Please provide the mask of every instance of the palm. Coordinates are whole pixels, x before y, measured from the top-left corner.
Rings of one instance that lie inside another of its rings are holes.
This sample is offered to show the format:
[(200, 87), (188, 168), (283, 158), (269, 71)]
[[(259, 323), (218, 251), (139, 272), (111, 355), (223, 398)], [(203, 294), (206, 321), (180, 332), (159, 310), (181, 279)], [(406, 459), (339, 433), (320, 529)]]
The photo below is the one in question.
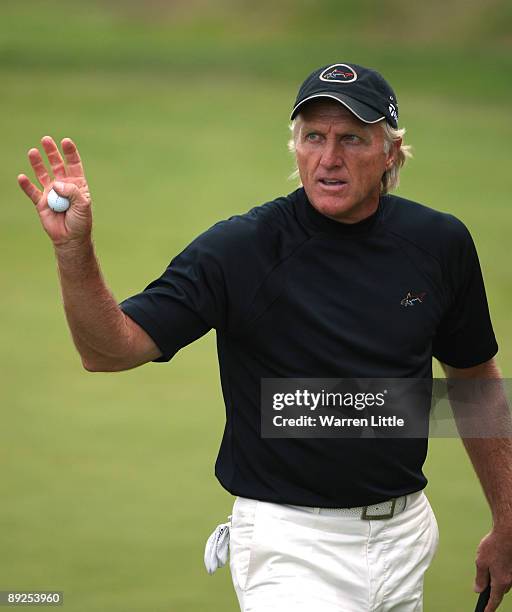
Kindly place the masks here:
[[(42, 142), (52, 173), (48, 172), (38, 149), (32, 148), (28, 153), (30, 163), (43, 190), (38, 189), (25, 175), (19, 175), (18, 180), (20, 186), (35, 205), (44, 229), (55, 244), (60, 244), (85, 237), (90, 233), (92, 224), (91, 201), (88, 185), (85, 177), (81, 160), (75, 144), (69, 139), (63, 139), (62, 145), (65, 163), (52, 137), (43, 137)], [(57, 213), (48, 208), (47, 197), (55, 181), (75, 185), (77, 189), (73, 196), (72, 206), (64, 213)]]

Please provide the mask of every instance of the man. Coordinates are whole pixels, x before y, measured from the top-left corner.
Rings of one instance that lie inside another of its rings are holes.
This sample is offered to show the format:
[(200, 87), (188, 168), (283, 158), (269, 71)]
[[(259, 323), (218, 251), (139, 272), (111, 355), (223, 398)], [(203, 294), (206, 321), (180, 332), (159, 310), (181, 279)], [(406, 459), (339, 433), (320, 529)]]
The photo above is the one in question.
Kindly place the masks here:
[[(237, 496), (231, 522), (231, 572), (242, 611), (405, 612), (422, 610), (423, 576), (437, 548), (438, 534), (435, 518), (423, 490), (427, 481), (421, 469), (427, 452), (427, 439), (366, 439), (264, 438), (260, 431), (260, 382), (266, 378), (432, 378), (432, 357), (439, 359), (450, 378), (500, 378), (494, 357), (497, 351), (476, 251), (466, 227), (454, 217), (386, 193), (398, 183), (399, 170), (408, 154), (398, 127), (398, 104), (392, 88), (377, 72), (358, 65), (341, 63), (325, 66), (313, 72), (302, 85), (293, 108), (293, 146), (303, 188), (216, 224), (194, 240), (145, 290), (118, 305), (102, 279), (91, 241), (91, 200), (78, 151), (70, 139), (61, 141), (66, 165), (50, 136), (41, 140), (56, 182), (50, 177), (36, 148), (28, 155), (43, 192), (21, 174), (18, 183), (36, 205), (42, 224), (54, 244), (67, 319), (84, 367), (90, 371), (123, 371), (151, 361), (166, 362), (181, 348), (215, 328), (227, 420), (215, 473), (226, 490)], [(492, 594), (486, 612), (493, 612), (512, 583), (511, 505), (512, 467), (509, 439), (469, 439), (464, 441), (489, 501), (494, 519), (493, 530), (483, 539), (478, 551), (476, 589), (481, 592), (491, 580)], [(47, 207), (47, 194), (52, 187), (72, 203), (66, 214), (56, 214)]]

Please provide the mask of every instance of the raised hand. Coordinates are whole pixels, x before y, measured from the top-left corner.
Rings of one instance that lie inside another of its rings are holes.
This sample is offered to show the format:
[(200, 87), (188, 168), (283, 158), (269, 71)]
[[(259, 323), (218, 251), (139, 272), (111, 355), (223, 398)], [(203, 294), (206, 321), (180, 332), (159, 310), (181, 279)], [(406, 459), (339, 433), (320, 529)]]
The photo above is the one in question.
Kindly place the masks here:
[[(32, 147), (28, 152), (28, 157), (42, 191), (23, 174), (18, 175), (17, 179), (22, 190), (34, 203), (43, 227), (56, 247), (78, 244), (90, 240), (92, 229), (92, 220), (91, 199), (80, 156), (77, 147), (71, 139), (65, 137), (61, 142), (65, 163), (54, 140), (49, 136), (44, 136), (41, 141), (51, 169), (50, 175), (38, 149)], [(47, 198), (49, 192), (52, 188), (60, 195), (70, 199), (70, 207), (65, 213), (54, 212), (48, 205)]]

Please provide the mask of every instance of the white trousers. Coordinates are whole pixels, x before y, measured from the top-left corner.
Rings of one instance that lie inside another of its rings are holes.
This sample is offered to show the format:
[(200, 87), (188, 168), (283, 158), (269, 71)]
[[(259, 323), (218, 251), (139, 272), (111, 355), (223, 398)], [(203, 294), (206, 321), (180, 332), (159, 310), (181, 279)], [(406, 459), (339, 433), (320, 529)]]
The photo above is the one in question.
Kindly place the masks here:
[(437, 522), (426, 495), (421, 491), (408, 496), (405, 510), (391, 518), (380, 520), (363, 520), (357, 517), (336, 515), (329, 510), (277, 504), (237, 497), (233, 508), (230, 533), (230, 566), (233, 582), (242, 612), (421, 612), (423, 605), (423, 579), (437, 549), (439, 538)]

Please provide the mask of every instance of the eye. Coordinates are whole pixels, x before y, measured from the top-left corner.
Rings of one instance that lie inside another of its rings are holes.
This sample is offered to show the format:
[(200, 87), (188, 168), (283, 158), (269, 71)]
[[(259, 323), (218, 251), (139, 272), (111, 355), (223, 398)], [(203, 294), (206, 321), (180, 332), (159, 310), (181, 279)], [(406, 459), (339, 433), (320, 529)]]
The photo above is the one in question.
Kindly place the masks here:
[(344, 142), (353, 143), (357, 143), (361, 141), (361, 137), (355, 134), (347, 134), (343, 136), (343, 140)]
[(319, 134), (315, 132), (310, 132), (305, 135), (305, 140), (309, 142), (317, 142), (319, 141), (321, 137), (320, 134)]

